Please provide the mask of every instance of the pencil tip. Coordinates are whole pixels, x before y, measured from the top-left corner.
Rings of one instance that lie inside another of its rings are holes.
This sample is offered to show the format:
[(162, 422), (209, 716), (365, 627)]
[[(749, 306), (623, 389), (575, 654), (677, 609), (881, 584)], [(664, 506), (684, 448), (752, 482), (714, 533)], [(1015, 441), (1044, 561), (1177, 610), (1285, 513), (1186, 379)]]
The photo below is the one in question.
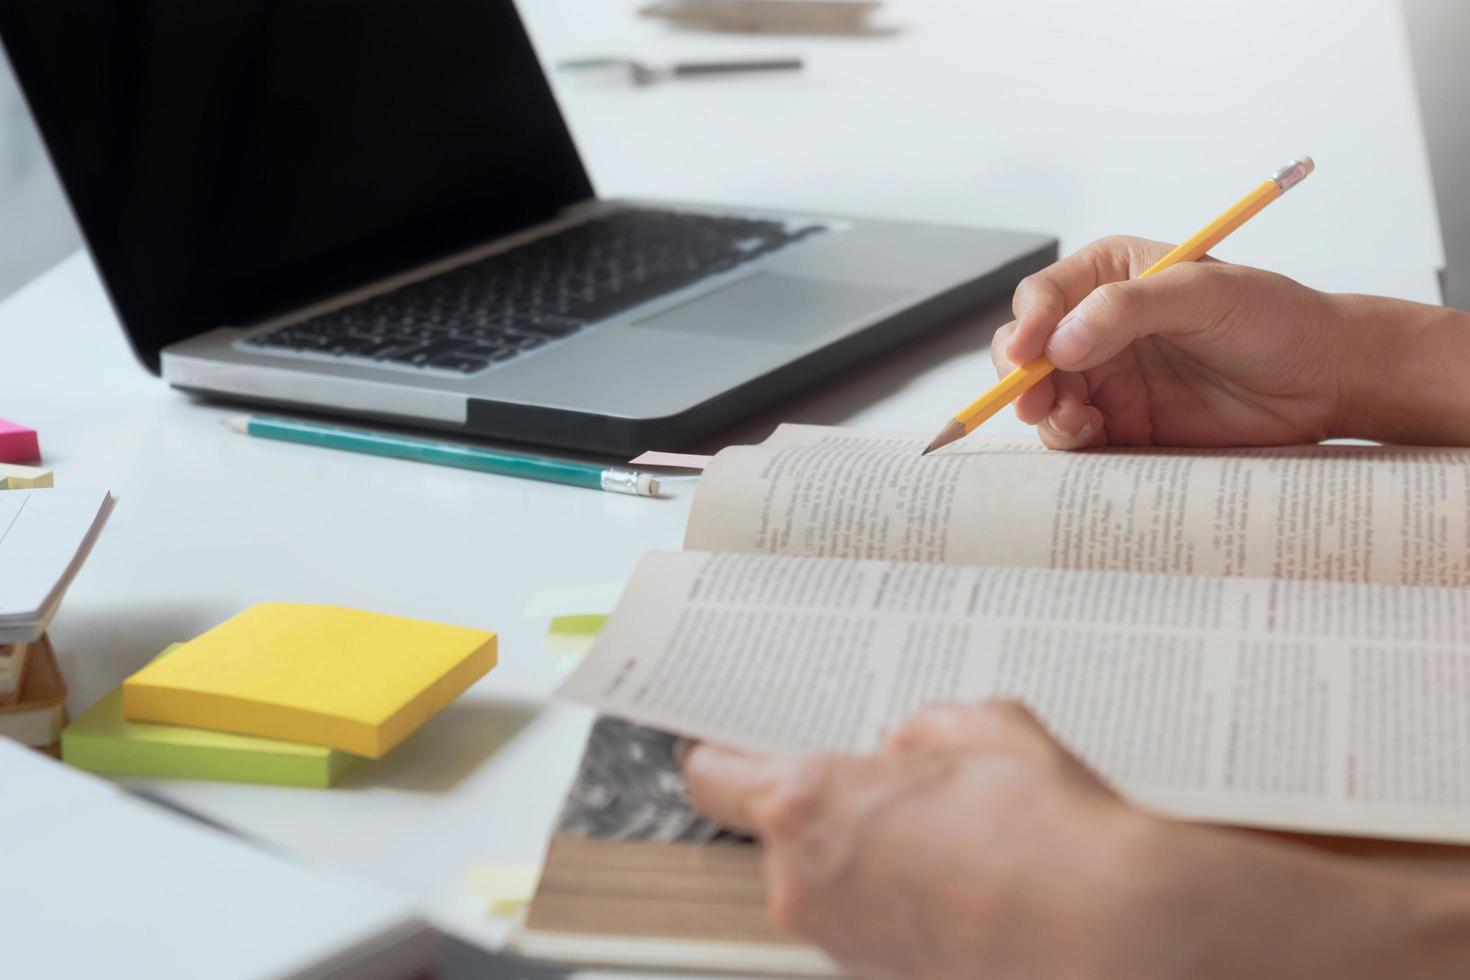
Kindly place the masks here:
[(957, 420), (952, 420), (929, 444), (920, 455), (927, 455), (942, 447), (954, 442), (963, 437), (966, 433), (964, 425)]

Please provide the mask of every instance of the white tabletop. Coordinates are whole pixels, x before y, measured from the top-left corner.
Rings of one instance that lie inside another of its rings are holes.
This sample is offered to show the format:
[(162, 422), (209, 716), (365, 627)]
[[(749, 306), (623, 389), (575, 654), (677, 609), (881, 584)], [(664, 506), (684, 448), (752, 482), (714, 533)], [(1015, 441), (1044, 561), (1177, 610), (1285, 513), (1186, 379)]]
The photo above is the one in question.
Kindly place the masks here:
[[(543, 58), (629, 53), (659, 64), (684, 57), (800, 52), (810, 65), (802, 76), (673, 83), (643, 90), (591, 88), (558, 78), (558, 92), (601, 192), (1008, 225), (1058, 232), (1067, 248), (1112, 230), (1180, 238), (1294, 153), (1315, 152), (1320, 172), (1221, 251), (1227, 257), (1275, 266), (1326, 288), (1367, 290), (1435, 302), (1441, 251), (1401, 28), (1391, 2), (1355, 4), (1353, 18), (1256, 1), (1191, 6), (1144, 0), (1127, 4), (895, 2), (886, 18), (907, 28), (893, 37), (821, 41), (685, 36), (631, 17), (633, 3), (563, 4), (540, 0), (523, 4)], [(692, 483), (673, 483), (673, 498), (651, 501), (236, 437), (218, 425), (225, 410), (189, 401), (133, 362), (90, 262), (79, 254), (0, 305), (0, 414), (35, 426), (60, 484), (109, 486), (121, 503), (51, 632), (73, 690), (71, 710), (81, 710), (171, 642), (192, 636), (254, 602), (272, 599), (337, 603), (497, 630), (501, 639), (501, 666), (387, 759), (360, 765), (338, 789), (319, 791), (182, 781), (149, 781), (156, 792), (325, 867), (382, 883), (415, 901), (442, 926), (481, 943), (501, 933), (461, 891), (471, 863), (537, 861), (581, 748), (587, 714), (545, 700), (560, 675), (541, 645), (545, 624), (520, 615), (533, 592), (623, 578), (647, 549), (679, 547)], [(760, 438), (781, 419), (928, 431), (991, 378), (985, 343), (1006, 312), (999, 306), (710, 440), (710, 444)]]

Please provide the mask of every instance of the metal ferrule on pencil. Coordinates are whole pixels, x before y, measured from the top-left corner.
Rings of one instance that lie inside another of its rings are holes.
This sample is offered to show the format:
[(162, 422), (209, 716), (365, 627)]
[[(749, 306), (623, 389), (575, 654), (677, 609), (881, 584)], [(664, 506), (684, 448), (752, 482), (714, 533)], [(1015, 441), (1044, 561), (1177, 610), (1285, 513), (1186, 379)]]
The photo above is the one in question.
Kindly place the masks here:
[[(656, 495), (658, 491), (657, 481), (649, 480), (646, 476), (635, 471), (617, 468), (607, 468), (601, 472), (601, 487), (604, 491), (636, 495)], [(652, 483), (651, 490), (645, 489), (648, 483)]]
[(1292, 161), (1275, 172), (1270, 178), (1278, 187), (1281, 192), (1285, 192), (1305, 178), (1314, 170), (1315, 164), (1311, 157), (1307, 156)]

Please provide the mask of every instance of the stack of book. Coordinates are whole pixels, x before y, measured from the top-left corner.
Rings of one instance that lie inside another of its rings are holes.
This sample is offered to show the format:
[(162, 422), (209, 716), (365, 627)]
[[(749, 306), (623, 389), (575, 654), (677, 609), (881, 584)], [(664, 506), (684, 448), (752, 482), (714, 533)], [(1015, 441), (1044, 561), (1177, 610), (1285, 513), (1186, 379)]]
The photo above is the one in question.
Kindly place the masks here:
[(495, 633), (329, 606), (266, 602), (249, 609), (187, 643), (173, 645), (68, 726), (62, 734), (62, 759), (75, 767), (107, 774), (200, 779), (323, 788), (332, 785), (357, 758), (379, 759), (491, 669), (497, 661)]
[(57, 756), (59, 736), (66, 721), (67, 686), (46, 631), (65, 592), (85, 560), (113, 508), (113, 498), (107, 492), (91, 490), (25, 489), (0, 491), (0, 735)]

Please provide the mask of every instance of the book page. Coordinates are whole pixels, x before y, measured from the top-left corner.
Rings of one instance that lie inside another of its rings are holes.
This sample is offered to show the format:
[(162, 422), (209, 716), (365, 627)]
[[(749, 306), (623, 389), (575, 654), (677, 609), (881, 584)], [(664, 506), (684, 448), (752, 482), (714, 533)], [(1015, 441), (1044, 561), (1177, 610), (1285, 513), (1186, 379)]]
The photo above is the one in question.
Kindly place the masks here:
[(607, 713), (672, 732), (760, 751), (864, 753), (877, 749), (888, 731), (926, 703), (1012, 697), (1030, 704), (1061, 738), (1133, 800), (1169, 814), (1280, 829), (1470, 843), (1470, 593), (1464, 590), (771, 556), (685, 552), (648, 555), (588, 658), (558, 692)]
[(1052, 452), (1032, 441), (974, 439), (921, 458), (928, 436), (784, 425), (765, 445), (727, 448), (716, 456), (700, 481), (684, 545), (690, 549), (934, 562), (940, 563), (1470, 587), (1470, 449), (1367, 446), (1312, 446), (1240, 450), (1116, 450), (1075, 453)]

